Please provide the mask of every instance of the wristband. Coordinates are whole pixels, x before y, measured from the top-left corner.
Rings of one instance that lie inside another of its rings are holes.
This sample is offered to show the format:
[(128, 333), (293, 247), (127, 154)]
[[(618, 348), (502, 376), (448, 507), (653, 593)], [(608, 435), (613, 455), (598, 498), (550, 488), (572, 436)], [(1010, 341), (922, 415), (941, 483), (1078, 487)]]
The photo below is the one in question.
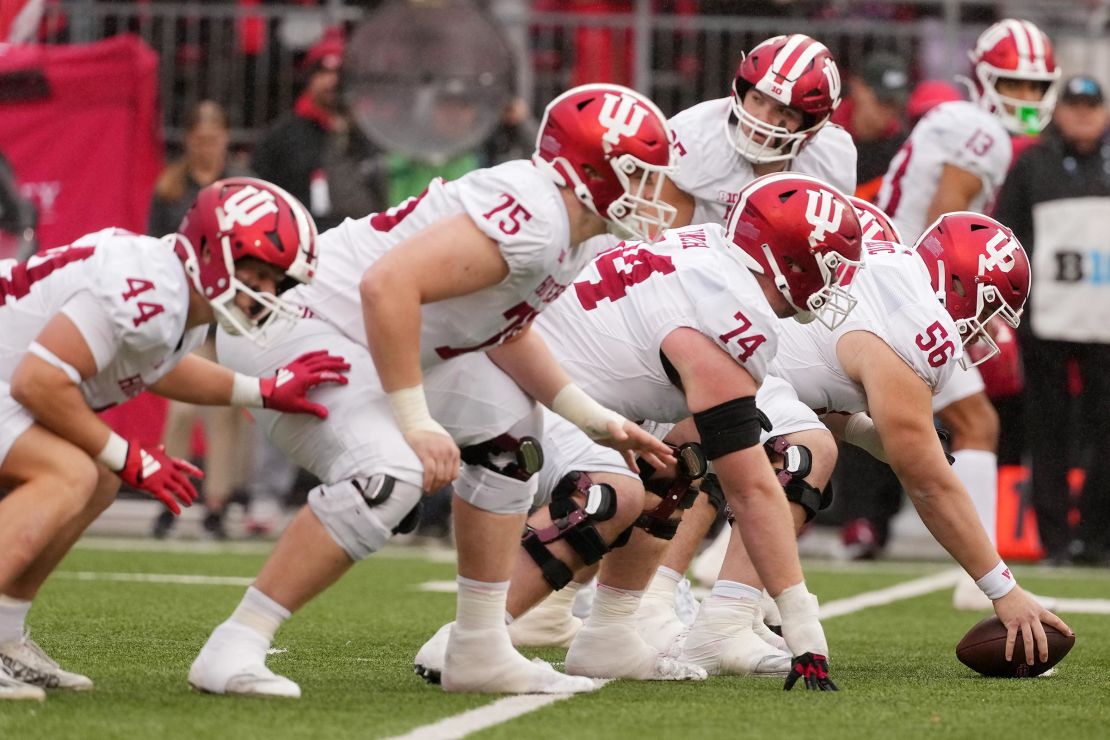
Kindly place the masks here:
[(261, 389), (260, 378), (246, 375), (236, 372), (233, 379), (230, 401), (231, 406), (241, 407), (260, 408), (264, 405)]
[(994, 601), (1007, 595), (1017, 584), (1010, 570), (1004, 561), (1000, 560), (996, 566), (984, 576), (976, 580), (976, 584), (990, 600)]
[(96, 460), (106, 466), (111, 472), (120, 472), (125, 466), (130, 444), (118, 434), (111, 431), (107, 442), (104, 447), (96, 456)]
[(607, 424), (614, 422), (620, 426), (626, 421), (623, 416), (601, 405), (574, 383), (569, 383), (556, 394), (550, 406), (551, 410), (576, 425), (593, 440), (606, 439), (611, 436)]
[(387, 395), (402, 433), (407, 433), (411, 431), (427, 431), (439, 433), (449, 436), (442, 426), (434, 420), (428, 409), (426, 398), (422, 384), (392, 392)]

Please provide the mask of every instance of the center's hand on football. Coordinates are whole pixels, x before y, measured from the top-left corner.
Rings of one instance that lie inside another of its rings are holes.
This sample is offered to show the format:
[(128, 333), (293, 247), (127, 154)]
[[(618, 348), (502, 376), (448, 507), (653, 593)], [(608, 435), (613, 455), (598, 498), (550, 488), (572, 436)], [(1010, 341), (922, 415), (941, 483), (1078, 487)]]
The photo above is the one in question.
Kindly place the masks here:
[(638, 456), (657, 469), (665, 469), (676, 464), (672, 449), (666, 444), (645, 431), (633, 422), (623, 419), (619, 421), (610, 421), (607, 425), (607, 436), (596, 439), (597, 442), (621, 452), (624, 459), (630, 470), (637, 473), (639, 469), (636, 460)]
[[(1018, 633), (1020, 632), (1024, 641), (1026, 661), (1028, 665), (1033, 665), (1035, 654), (1043, 662), (1048, 661), (1049, 652), (1047, 639), (1042, 622), (1050, 625), (1064, 634), (1073, 634), (1072, 630), (1057, 616), (1046, 609), (1019, 586), (1015, 586), (1009, 593), (993, 602), (995, 612), (1007, 629), (1007, 639), (1005, 651), (1005, 659), (1011, 662)], [(1034, 641), (1038, 650), (1034, 653)]]
[(405, 440), (416, 453), (422, 463), (424, 471), (423, 488), (425, 494), (429, 494), (452, 482), (458, 475), (460, 463), (460, 450), (450, 436), (439, 432), (420, 429), (415, 429), (404, 433)]

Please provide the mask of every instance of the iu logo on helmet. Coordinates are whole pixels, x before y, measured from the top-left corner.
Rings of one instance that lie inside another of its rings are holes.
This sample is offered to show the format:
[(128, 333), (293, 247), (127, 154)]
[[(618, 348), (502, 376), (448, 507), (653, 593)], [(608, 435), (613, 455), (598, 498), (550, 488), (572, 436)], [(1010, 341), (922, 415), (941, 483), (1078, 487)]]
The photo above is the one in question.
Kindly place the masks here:
[(606, 130), (602, 140), (612, 145), (617, 145), (622, 136), (633, 136), (638, 132), (643, 121), (649, 112), (629, 95), (606, 93), (602, 107), (598, 117), (599, 122)]
[(810, 246), (815, 247), (824, 240), (828, 233), (838, 231), (841, 225), (845, 208), (843, 203), (836, 199), (832, 192), (823, 190), (807, 190), (806, 220), (814, 228), (809, 237)]
[(986, 253), (980, 255), (979, 260), (978, 271), (981, 275), (993, 270), (998, 269), (1004, 272), (1010, 272), (1016, 264), (1016, 259), (1015, 255), (1016, 245), (1003, 231), (999, 230), (986, 245)]
[(237, 226), (252, 226), (265, 216), (278, 213), (279, 209), (275, 196), (271, 192), (258, 189), (252, 186), (244, 186), (228, 197), (222, 207), (215, 209), (220, 230), (226, 232)]

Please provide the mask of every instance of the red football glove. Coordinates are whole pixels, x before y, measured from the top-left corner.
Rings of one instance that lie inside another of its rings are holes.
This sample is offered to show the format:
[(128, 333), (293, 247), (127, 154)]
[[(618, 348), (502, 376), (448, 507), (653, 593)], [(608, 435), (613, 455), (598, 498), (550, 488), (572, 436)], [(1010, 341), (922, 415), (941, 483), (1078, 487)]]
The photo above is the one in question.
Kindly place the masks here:
[(837, 691), (838, 687), (828, 676), (828, 662), (825, 656), (808, 652), (792, 658), (792, 666), (784, 685), (784, 690), (789, 691), (801, 677), (804, 681), (804, 687), (808, 690), (831, 691)]
[(351, 368), (349, 363), (341, 357), (330, 355), (325, 349), (304, 354), (277, 370), (274, 377), (260, 379), (260, 388), (264, 407), (277, 411), (292, 413), (311, 413), (322, 419), (327, 418), (328, 412), (324, 406), (307, 401), (306, 395), (310, 389), (323, 383), (347, 384), (348, 380), (344, 373)]
[(124, 467), (116, 473), (124, 482), (137, 489), (144, 491), (160, 501), (177, 516), (182, 512), (177, 502), (190, 506), (198, 497), (198, 493), (188, 477), (203, 479), (204, 473), (186, 461), (169, 457), (161, 446), (151, 450), (144, 449), (138, 442), (132, 441), (129, 445)]

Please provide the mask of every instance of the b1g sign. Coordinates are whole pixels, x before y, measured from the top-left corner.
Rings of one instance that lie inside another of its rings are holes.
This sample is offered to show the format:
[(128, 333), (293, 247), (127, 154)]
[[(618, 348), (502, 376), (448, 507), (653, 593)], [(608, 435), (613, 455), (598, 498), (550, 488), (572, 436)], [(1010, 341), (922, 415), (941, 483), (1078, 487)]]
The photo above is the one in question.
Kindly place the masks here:
[(1032, 248), (1032, 287), (1030, 310), (1033, 333), (1041, 339), (1093, 343), (1110, 343), (1110, 323), (1104, 319), (1110, 312), (1110, 197), (1091, 197), (1038, 203), (1033, 207), (1034, 237)]

